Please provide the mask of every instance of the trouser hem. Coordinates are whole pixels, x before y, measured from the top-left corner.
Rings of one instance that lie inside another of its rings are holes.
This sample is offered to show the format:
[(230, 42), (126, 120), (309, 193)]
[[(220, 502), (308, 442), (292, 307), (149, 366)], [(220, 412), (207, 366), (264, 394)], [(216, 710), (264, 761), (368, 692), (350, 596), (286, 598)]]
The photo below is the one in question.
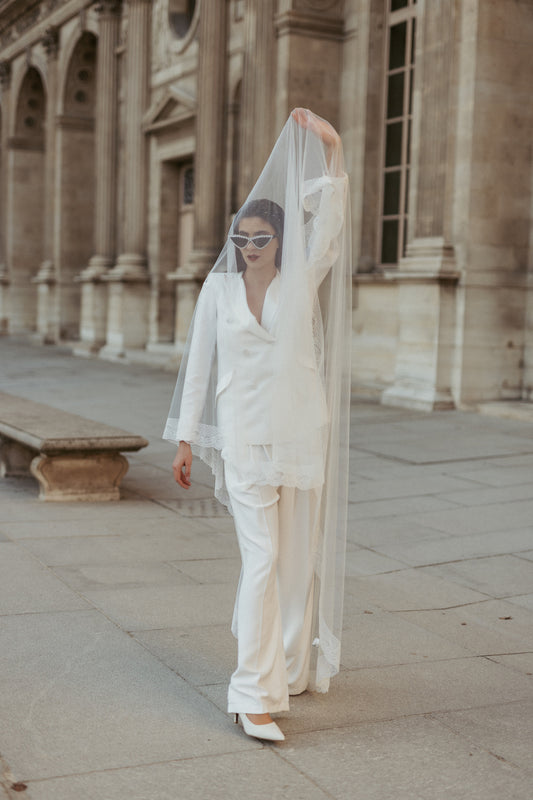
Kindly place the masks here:
[(232, 703), (228, 705), (228, 713), (232, 714), (239, 713), (249, 714), (278, 713), (280, 712), (289, 711), (289, 703), (278, 704), (274, 706), (258, 708), (243, 707), (244, 704)]

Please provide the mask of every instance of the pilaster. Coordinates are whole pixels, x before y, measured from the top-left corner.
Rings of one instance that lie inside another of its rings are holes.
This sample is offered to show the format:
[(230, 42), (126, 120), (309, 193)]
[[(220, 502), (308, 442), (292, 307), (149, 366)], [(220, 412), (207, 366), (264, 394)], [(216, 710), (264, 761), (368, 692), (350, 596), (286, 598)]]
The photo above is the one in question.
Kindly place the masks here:
[(238, 195), (239, 206), (243, 203), (266, 162), (272, 148), (274, 131), (273, 120), (273, 100), (275, 65), (274, 0), (246, 0), (244, 16), (244, 55), (242, 101), (240, 148), (239, 158), (240, 164)]
[(100, 0), (94, 7), (98, 15), (98, 52), (95, 144), (94, 254), (78, 279), (82, 284), (81, 302), (80, 343), (75, 349), (76, 354), (87, 355), (97, 352), (104, 344), (106, 339), (107, 304), (107, 286), (101, 279), (113, 266), (116, 254), (117, 200), (118, 82), (118, 60), (116, 51), (119, 43), (122, 0)]
[(106, 344), (99, 354), (106, 358), (122, 357), (128, 347), (143, 347), (146, 343), (148, 334), (149, 274), (147, 268), (146, 243), (147, 225), (147, 142), (143, 127), (143, 118), (148, 105), (149, 93), (151, 26), (152, 4), (149, 0), (128, 0), (128, 22), (124, 73), (125, 87), (125, 127), (124, 134), (125, 148), (123, 250), (112, 270), (102, 275), (102, 279), (108, 283), (108, 299)]
[(224, 201), (225, 152), (225, 97), (227, 2), (207, 3), (203, 2), (201, 7), (199, 24), (198, 107), (196, 124), (194, 244), (185, 271), (192, 278), (205, 277), (219, 251), (225, 228)]
[(381, 399), (384, 404), (431, 410), (455, 407), (452, 388), (455, 346), (456, 292), (460, 274), (456, 264), (456, 258), (449, 221), (450, 211), (448, 199), (453, 194), (453, 136), (455, 119), (451, 99), (453, 76), (454, 28), (455, 24), (453, 0), (432, 3), (423, 0), (418, 6), (413, 117), (413, 127), (409, 230), (406, 252), (397, 269), (386, 270), (387, 279), (397, 282), (399, 326), (394, 384), (384, 391)]
[(193, 248), (183, 269), (166, 276), (176, 282), (175, 342), (178, 355), (182, 352), (191, 318), (202, 281), (212, 266), (220, 249), (225, 229), (224, 190), (225, 185), (226, 69), (227, 2), (209, 3), (203, 2), (200, 9), (199, 32), (199, 55), (197, 93), (199, 100), (196, 121), (195, 191), (194, 226)]
[(36, 275), (33, 279), (33, 283), (37, 284), (37, 334), (43, 343), (56, 343), (59, 339), (59, 316), (57, 282), (59, 278), (54, 250), (54, 230), (56, 210), (56, 118), (57, 96), (57, 67), (59, 47), (59, 30), (55, 27), (48, 27), (40, 41), (47, 56), (47, 87), (44, 195), (46, 199), (43, 208), (43, 252), (44, 258)]

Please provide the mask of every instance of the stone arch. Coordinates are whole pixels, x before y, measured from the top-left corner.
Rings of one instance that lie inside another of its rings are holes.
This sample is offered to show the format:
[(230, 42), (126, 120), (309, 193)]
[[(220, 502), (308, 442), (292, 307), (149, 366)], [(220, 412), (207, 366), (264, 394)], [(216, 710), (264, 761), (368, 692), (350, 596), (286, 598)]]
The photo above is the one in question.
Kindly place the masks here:
[(93, 243), (95, 180), (95, 139), (96, 79), (98, 40), (92, 32), (84, 31), (69, 49), (69, 59), (62, 73), (59, 107), (61, 111), (57, 118), (57, 148), (58, 192), (57, 205), (60, 222), (55, 256), (57, 273), (59, 278), (59, 335), (63, 338), (77, 338), (79, 331), (81, 289), (76, 277), (86, 266), (92, 253)]
[(62, 42), (59, 58), (58, 93), (59, 107), (59, 113), (64, 113), (64, 102), (66, 94), (66, 84), (70, 77), (71, 66), (73, 57), (75, 52), (79, 47), (80, 41), (84, 36), (88, 35), (98, 39), (98, 26), (95, 20), (91, 18), (87, 18), (84, 29), (81, 33), (79, 28), (72, 31)]
[(29, 66), (18, 82), (13, 123), (13, 134), (9, 141), (9, 152), (7, 168), (8, 194), (9, 199), (6, 211), (6, 249), (7, 260), (10, 265), (10, 315), (9, 328), (11, 332), (35, 330), (37, 309), (35, 288), (32, 284), (32, 279), (37, 273), (42, 260), (43, 246), (44, 189), (45, 171), (45, 128), (47, 99), (42, 73), (34, 66)]

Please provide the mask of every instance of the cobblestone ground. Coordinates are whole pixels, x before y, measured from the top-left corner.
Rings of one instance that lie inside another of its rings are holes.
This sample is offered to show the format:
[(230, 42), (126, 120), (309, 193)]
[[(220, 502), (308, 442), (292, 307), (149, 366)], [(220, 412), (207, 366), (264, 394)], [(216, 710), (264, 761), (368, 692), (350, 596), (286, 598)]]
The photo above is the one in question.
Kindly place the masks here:
[(193, 467), (194, 488), (186, 495), (174, 485), (170, 469), (174, 450), (160, 439), (174, 381), (174, 374), (139, 363), (127, 365), (72, 358), (66, 348), (48, 348), (9, 339), (0, 340), (0, 389), (146, 435), (150, 447), (132, 456), (120, 503), (39, 503), (34, 479), (0, 480), (0, 796), (36, 800), (223, 800), (230, 798), (309, 800), (332, 797), (341, 800), (531, 800), (533, 791), (533, 424), (458, 412), (424, 414), (365, 403), (353, 405), (350, 513), (342, 668), (327, 695), (303, 694), (278, 720), (288, 739), (280, 745), (266, 745), (246, 737), (225, 712), (226, 687), (235, 659), (235, 642), (228, 631), (240, 561), (230, 519), (212, 499), (209, 473), (198, 463)]

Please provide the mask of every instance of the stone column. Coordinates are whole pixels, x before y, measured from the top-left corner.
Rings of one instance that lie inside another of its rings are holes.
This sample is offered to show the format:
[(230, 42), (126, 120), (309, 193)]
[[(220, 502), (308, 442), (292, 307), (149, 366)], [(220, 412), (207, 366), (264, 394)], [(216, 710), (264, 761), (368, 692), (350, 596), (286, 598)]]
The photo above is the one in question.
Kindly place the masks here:
[(339, 0), (278, 0), (275, 27), (278, 40), (277, 47), (276, 130), (280, 130), (294, 106), (308, 107), (328, 120), (337, 128), (339, 121), (339, 77), (341, 73), (343, 30), (343, 3)]
[(9, 290), (9, 274), (6, 259), (6, 254), (7, 182), (7, 145), (10, 120), (11, 82), (11, 66), (9, 62), (1, 61), (0, 66), (0, 86), (2, 93), (2, 120), (0, 150), (0, 179), (0, 304), (0, 335), (8, 332), (9, 308), (8, 294)]
[(274, 135), (273, 102), (273, 93), (275, 89), (275, 47), (274, 24), (274, 0), (246, 0), (244, 22), (244, 58), (241, 109), (241, 131), (239, 153), (240, 165), (238, 195), (239, 205), (243, 203), (265, 164), (272, 148)]
[(453, 407), (452, 385), (455, 341), (456, 288), (459, 278), (450, 228), (450, 198), (453, 193), (453, 152), (455, 113), (452, 101), (454, 50), (455, 13), (453, 0), (443, 0), (439, 3), (420, 2), (417, 23), (417, 49), (415, 57), (415, 85), (414, 90), (412, 159), (409, 203), (410, 213), (407, 251), (396, 270), (387, 270), (387, 276), (398, 284), (399, 333), (394, 384), (383, 392), (382, 403), (430, 410)]
[(199, 31), (199, 55), (197, 95), (199, 99), (196, 126), (194, 244), (186, 270), (191, 275), (202, 278), (206, 275), (219, 251), (225, 228), (224, 201), (225, 153), (226, 24), (227, 2), (222, 1), (210, 4), (204, 2), (201, 7)]
[(98, 48), (95, 149), (94, 254), (79, 279), (82, 283), (80, 343), (75, 349), (76, 354), (96, 353), (105, 343), (107, 312), (107, 286), (101, 279), (113, 266), (116, 254), (117, 199), (117, 147), (118, 125), (118, 60), (116, 50), (119, 43), (122, 0), (100, 0), (94, 8), (98, 14)]
[(55, 27), (47, 28), (41, 41), (47, 57), (46, 147), (45, 153), (44, 202), (43, 260), (36, 276), (32, 281), (37, 284), (37, 334), (43, 343), (55, 343), (60, 339), (59, 316), (58, 273), (54, 250), (54, 234), (56, 211), (56, 132), (57, 76), (59, 41), (59, 30)]
[(149, 278), (146, 253), (147, 211), (147, 144), (142, 122), (149, 98), (151, 25), (152, 5), (151, 0), (128, 0), (128, 23), (124, 75), (125, 85), (125, 132), (124, 209), (123, 248), (114, 268), (103, 278), (109, 282), (108, 293), (107, 338), (106, 345), (100, 353), (105, 357), (115, 357), (124, 355), (124, 348), (145, 346), (148, 334)]
[(169, 279), (176, 281), (176, 347), (178, 354), (181, 352), (194, 305), (203, 279), (213, 265), (222, 244), (226, 224), (224, 202), (225, 160), (226, 54), (227, 1), (221, 0), (215, 3), (202, 2), (199, 29), (199, 58), (197, 84), (198, 107), (196, 125), (194, 244), (185, 268), (169, 275)]

